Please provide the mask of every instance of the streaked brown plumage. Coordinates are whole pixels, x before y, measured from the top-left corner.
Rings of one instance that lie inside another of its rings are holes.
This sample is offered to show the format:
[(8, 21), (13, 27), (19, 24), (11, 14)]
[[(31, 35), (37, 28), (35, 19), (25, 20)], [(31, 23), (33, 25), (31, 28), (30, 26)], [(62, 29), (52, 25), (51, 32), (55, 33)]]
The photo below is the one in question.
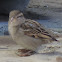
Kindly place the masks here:
[(10, 12), (9, 17), (8, 28), (9, 32), (12, 37), (15, 42), (16, 40), (16, 43), (23, 47), (25, 49), (29, 50), (36, 51), (37, 48), (43, 44), (49, 43), (54, 41), (58, 41), (54, 38), (56, 37), (52, 34), (51, 33), (50, 31), (49, 31), (39, 23), (35, 21), (30, 19), (26, 19), (23, 14), (24, 13), (22, 13), (18, 10), (14, 10)]

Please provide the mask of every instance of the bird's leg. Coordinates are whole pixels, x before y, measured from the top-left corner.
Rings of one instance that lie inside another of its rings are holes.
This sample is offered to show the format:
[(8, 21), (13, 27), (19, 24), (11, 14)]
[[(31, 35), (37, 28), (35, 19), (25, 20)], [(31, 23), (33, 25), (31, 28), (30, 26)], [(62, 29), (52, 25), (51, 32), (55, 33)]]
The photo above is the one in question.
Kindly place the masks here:
[(35, 53), (35, 51), (24, 49), (18, 49), (18, 53), (20, 53), (16, 55), (23, 57), (26, 56), (29, 56)]

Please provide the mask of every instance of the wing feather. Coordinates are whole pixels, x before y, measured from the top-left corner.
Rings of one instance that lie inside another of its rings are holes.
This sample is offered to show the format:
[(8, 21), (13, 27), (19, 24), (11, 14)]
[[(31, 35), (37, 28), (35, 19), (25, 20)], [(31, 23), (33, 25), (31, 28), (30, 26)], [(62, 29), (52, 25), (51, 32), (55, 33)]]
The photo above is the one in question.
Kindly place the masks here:
[(30, 36), (36, 38), (45, 39), (49, 39), (57, 41), (53, 35), (52, 37), (50, 33), (49, 35), (49, 32), (45, 30), (44, 26), (41, 26), (41, 24), (33, 20), (30, 20), (30, 19), (26, 21), (22, 24), (21, 23), (21, 28), (24, 29), (24, 34), (28, 36)]

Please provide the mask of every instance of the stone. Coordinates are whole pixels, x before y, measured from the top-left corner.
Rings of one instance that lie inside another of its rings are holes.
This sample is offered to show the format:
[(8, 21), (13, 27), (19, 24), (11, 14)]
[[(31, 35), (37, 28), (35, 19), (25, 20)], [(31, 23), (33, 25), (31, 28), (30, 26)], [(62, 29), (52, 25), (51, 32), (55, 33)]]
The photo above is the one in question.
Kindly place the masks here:
[(56, 60), (58, 62), (62, 62), (62, 57), (57, 57)]

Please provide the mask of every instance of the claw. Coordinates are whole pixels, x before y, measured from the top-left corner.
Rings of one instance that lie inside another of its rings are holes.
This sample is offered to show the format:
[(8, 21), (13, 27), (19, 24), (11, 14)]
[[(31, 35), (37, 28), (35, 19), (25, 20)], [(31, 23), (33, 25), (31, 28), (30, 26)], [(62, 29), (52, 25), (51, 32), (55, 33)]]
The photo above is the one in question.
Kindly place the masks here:
[(29, 56), (34, 54), (36, 52), (34, 51), (33, 51), (25, 49), (18, 49), (18, 54), (17, 55), (21, 57)]

